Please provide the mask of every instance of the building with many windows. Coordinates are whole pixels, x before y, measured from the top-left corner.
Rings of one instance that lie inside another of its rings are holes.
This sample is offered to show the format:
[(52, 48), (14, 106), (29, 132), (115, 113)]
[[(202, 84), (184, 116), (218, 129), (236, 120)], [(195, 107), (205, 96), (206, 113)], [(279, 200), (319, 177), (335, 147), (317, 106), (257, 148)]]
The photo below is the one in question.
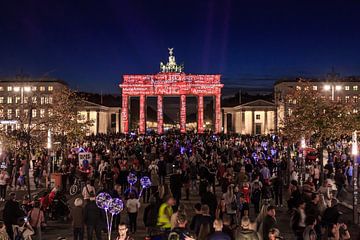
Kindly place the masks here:
[(53, 102), (53, 93), (67, 87), (66, 83), (60, 80), (46, 77), (42, 78), (31, 78), (27, 76), (18, 76), (10, 78), (0, 78), (0, 124), (8, 129), (13, 130), (20, 127), (19, 119), (23, 116), (28, 116), (30, 110), (32, 119), (43, 118), (51, 114), (52, 108), (51, 106)]
[[(295, 90), (302, 91), (299, 81), (309, 82), (314, 91), (318, 91), (321, 93), (322, 97), (331, 101), (342, 101), (349, 102), (351, 101), (357, 103), (360, 96), (360, 77), (345, 77), (341, 78), (336, 76), (331, 76), (325, 79), (305, 79), (297, 78), (299, 79), (282, 80), (275, 83), (274, 88), (274, 92), (276, 111), (275, 119), (276, 127), (276, 132), (281, 128), (283, 119), (288, 115), (291, 114), (291, 102), (287, 102), (286, 97), (291, 91)], [(354, 111), (358, 111), (358, 109), (354, 109)]]
[[(69, 86), (62, 80), (47, 77), (41, 78), (33, 78), (26, 76), (17, 76), (10, 78), (0, 78), (0, 127), (10, 130), (19, 129), (21, 123), (21, 119), (30, 116), (30, 110), (33, 124), (51, 114), (52, 110), (53, 96), (55, 92)], [(89, 97), (93, 94), (88, 94), (85, 98), (84, 103), (80, 104), (82, 109), (78, 112), (84, 119), (91, 120), (93, 124), (90, 128), (89, 134), (116, 132), (120, 132), (120, 98), (114, 100), (109, 102), (97, 101), (97, 98)], [(25, 122), (24, 127), (27, 127)]]

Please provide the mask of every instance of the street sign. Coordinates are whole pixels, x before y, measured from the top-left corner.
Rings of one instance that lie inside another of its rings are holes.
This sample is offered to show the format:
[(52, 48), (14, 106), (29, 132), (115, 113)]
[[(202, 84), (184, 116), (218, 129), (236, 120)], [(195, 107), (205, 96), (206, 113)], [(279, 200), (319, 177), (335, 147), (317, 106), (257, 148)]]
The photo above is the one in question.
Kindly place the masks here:
[(80, 152), (78, 155), (79, 162), (79, 166), (82, 167), (84, 162), (84, 161), (88, 161), (87, 162), (89, 165), (92, 161), (92, 153), (88, 152)]

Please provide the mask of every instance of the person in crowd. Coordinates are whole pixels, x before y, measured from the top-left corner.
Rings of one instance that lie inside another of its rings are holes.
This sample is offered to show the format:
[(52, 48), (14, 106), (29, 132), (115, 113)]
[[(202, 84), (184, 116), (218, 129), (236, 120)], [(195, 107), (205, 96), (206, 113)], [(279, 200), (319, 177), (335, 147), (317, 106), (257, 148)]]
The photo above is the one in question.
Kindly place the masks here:
[(280, 171), (279, 172), (280, 174), (277, 175), (271, 180), (273, 188), (275, 200), (275, 203), (276, 207), (282, 207), (283, 205), (283, 179), (281, 174)]
[(34, 229), (37, 236), (37, 239), (40, 240), (42, 239), (42, 230), (41, 228), (45, 226), (45, 218), (43, 210), (41, 210), (39, 201), (35, 201), (34, 206), (35, 207), (28, 212), (29, 223), (33, 229)]
[(302, 200), (301, 199), (296, 209), (295, 208), (291, 217), (291, 227), (294, 233), (298, 240), (302, 240), (303, 238), (303, 234), (306, 224), (305, 226), (305, 221), (306, 217), (305, 210), (306, 203)]
[(333, 224), (328, 228), (327, 237), (328, 240), (346, 240), (351, 239), (351, 237), (346, 224), (342, 223), (335, 223), (337, 224)]
[(268, 239), (271, 240), (275, 240), (282, 239), (282, 237), (280, 237), (280, 232), (277, 228), (273, 228), (269, 230)]
[(251, 202), (254, 206), (255, 213), (256, 215), (259, 214), (260, 210), (261, 192), (259, 181), (255, 182), (253, 182), (253, 187), (251, 195)]
[(303, 240), (316, 240), (318, 238), (316, 232), (315, 227), (317, 223), (317, 221), (315, 217), (310, 215), (306, 217), (305, 224), (306, 226), (303, 232)]
[(6, 170), (2, 169), (0, 171), (0, 202), (5, 201), (6, 195), (6, 191), (8, 183), (9, 178), (10, 179), (9, 175)]
[(35, 233), (34, 229), (32, 227), (27, 220), (27, 218), (22, 217), (18, 219), (17, 224), (12, 226), (13, 230), (14, 238), (15, 240), (19, 239), (24, 240), (32, 240), (32, 237)]
[(213, 229), (212, 227), (214, 219), (211, 216), (209, 211), (209, 207), (207, 205), (203, 205), (202, 204), (201, 209), (202, 216), (199, 217), (195, 223), (194, 233), (198, 236), (202, 227), (209, 227), (209, 228), (212, 233)]
[(25, 216), (24, 212), (20, 209), (20, 205), (19, 204), (16, 200), (16, 195), (13, 191), (9, 195), (9, 199), (5, 204), (3, 212), (3, 217), (6, 228), (6, 230), (8, 234), (10, 239), (13, 239), (14, 235), (13, 234), (13, 230), (12, 225), (16, 225), (18, 223), (18, 219), (23, 217)]
[(223, 219), (223, 227), (222, 231), (228, 235), (229, 237), (230, 235), (231, 240), (234, 240), (234, 237), (233, 228), (231, 224), (231, 220), (229, 216), (228, 215), (224, 215), (222, 221)]
[(181, 198), (181, 190), (183, 185), (182, 180), (181, 171), (179, 168), (175, 173), (170, 176), (170, 186), (171, 192), (176, 201), (176, 207), (179, 206)]
[(218, 219), (216, 219), (213, 224), (213, 227), (215, 231), (211, 234), (209, 235), (208, 240), (220, 240), (218, 239), (227, 240), (231, 240), (230, 235), (229, 237), (226, 233), (222, 232), (223, 227), (223, 223), (222, 220)]
[(173, 213), (170, 220), (171, 220), (171, 229), (174, 229), (177, 225), (177, 221), (179, 213), (180, 214), (185, 214), (186, 216), (185, 210), (185, 206), (182, 204), (180, 204), (177, 209), (176, 212)]
[(135, 194), (131, 192), (129, 196), (129, 198), (126, 202), (126, 207), (129, 219), (129, 224), (131, 233), (134, 234), (136, 233), (137, 227), (137, 217), (140, 206), (140, 202), (136, 197), (135, 199)]
[(95, 187), (93, 185), (95, 184), (92, 184), (90, 180), (88, 180), (82, 190), (82, 196), (85, 201), (85, 202), (89, 202), (90, 201), (90, 197), (93, 193), (94, 196), (96, 193)]
[(240, 229), (237, 230), (235, 234), (235, 240), (259, 240), (259, 238), (257, 232), (252, 229), (251, 228), (251, 223), (249, 217), (243, 217), (241, 220), (241, 225)]
[(177, 215), (176, 223), (176, 227), (172, 229), (169, 235), (168, 239), (171, 240), (184, 240), (191, 235), (187, 229), (187, 220), (186, 216), (183, 212)]
[(126, 224), (124, 223), (120, 223), (118, 226), (118, 235), (115, 240), (133, 240), (133, 238), (132, 237), (128, 235), (128, 228)]
[(0, 240), (10, 240), (6, 230), (6, 226), (5, 226), (4, 222), (0, 221)]
[(238, 206), (236, 197), (234, 193), (234, 185), (232, 184), (228, 186), (227, 189), (226, 193), (223, 194), (223, 196), (225, 207), (225, 213), (231, 217), (231, 222), (232, 224), (236, 224), (237, 220), (236, 218), (236, 214), (238, 209)]
[(85, 205), (84, 212), (84, 222), (86, 226), (87, 230), (87, 236), (88, 240), (92, 240), (94, 231), (95, 231), (96, 240), (101, 240), (101, 230), (103, 226), (103, 218), (102, 211), (96, 204), (95, 199), (96, 201), (95, 194), (91, 193), (89, 197), (89, 202)]
[(217, 198), (213, 190), (213, 187), (211, 186), (207, 186), (207, 190), (206, 191), (201, 197), (201, 204), (209, 206), (211, 216), (214, 218), (215, 218), (215, 214), (218, 203), (217, 202)]
[(189, 226), (191, 231), (194, 231), (195, 230), (195, 226), (196, 222), (200, 221), (198, 219), (202, 216), (201, 205), (202, 207), (201, 203), (196, 203), (194, 206), (195, 215), (193, 217), (191, 221), (190, 226)]
[(267, 212), (265, 217), (263, 221), (262, 232), (263, 240), (269, 240), (269, 237), (270, 229), (275, 228), (276, 228), (277, 224), (275, 216), (276, 214), (276, 210), (274, 206), (271, 205), (267, 207)]
[(176, 202), (174, 198), (172, 196), (168, 196), (165, 202), (161, 204), (160, 208), (159, 209), (157, 225), (158, 227), (168, 231), (171, 229), (171, 217), (173, 213), (173, 206), (175, 206)]
[(83, 200), (80, 198), (76, 198), (74, 202), (74, 206), (71, 210), (70, 213), (72, 221), (73, 233), (73, 239), (76, 240), (83, 240), (84, 236), (84, 215)]

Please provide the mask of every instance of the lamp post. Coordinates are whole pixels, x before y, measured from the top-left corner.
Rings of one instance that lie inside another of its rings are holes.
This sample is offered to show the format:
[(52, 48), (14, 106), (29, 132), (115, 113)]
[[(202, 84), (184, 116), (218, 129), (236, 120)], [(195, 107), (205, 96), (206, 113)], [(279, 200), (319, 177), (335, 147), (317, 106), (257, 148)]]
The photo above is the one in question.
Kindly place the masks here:
[(358, 212), (357, 206), (358, 208), (358, 161), (357, 163), (358, 150), (357, 133), (358, 132), (354, 131), (352, 137), (352, 146), (353, 164), (353, 220), (355, 224), (358, 224), (359, 222), (358, 214), (357, 210)]

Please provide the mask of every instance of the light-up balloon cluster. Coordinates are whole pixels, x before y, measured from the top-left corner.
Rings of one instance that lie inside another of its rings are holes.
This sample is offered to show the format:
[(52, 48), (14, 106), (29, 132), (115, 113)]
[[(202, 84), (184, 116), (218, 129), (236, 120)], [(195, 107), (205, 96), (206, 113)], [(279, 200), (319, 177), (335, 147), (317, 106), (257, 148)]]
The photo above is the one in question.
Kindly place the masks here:
[[(104, 193), (99, 193), (96, 198), (96, 203), (99, 208), (105, 210), (107, 222), (108, 235), (108, 239), (111, 240), (111, 236), (113, 217), (115, 215), (120, 214), (124, 207), (123, 201), (121, 199), (117, 198), (111, 198), (111, 197), (108, 193), (102, 192)], [(109, 214), (111, 214), (110, 220), (109, 218)]]
[[(141, 195), (142, 197), (143, 190), (148, 188), (151, 187), (152, 184), (150, 178), (146, 176), (142, 176), (144, 177), (140, 178), (140, 182), (141, 188), (140, 193), (138, 197), (140, 199)], [(130, 173), (127, 178), (128, 183), (130, 184), (130, 188), (134, 187), (133, 186), (137, 181), (137, 176), (135, 174), (131, 173)]]

